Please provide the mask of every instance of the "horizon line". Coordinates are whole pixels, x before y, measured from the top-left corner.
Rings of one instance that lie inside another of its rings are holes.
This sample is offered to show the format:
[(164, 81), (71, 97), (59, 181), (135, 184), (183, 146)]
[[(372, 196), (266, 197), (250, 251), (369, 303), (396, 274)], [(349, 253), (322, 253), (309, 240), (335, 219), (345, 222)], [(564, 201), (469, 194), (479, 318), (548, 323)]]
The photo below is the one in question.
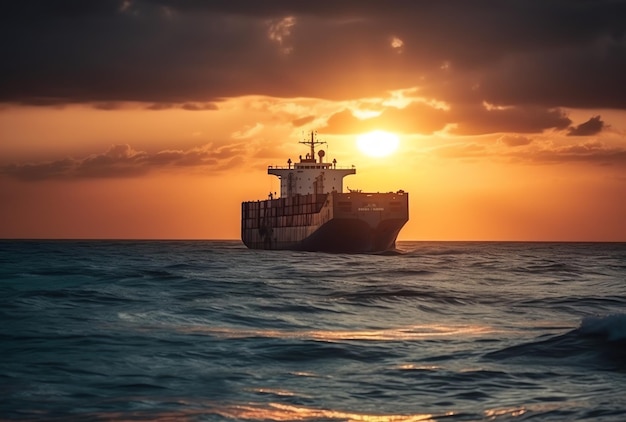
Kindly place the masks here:
[[(108, 242), (152, 242), (239, 242), (243, 244), (242, 239), (230, 238), (109, 238), (87, 237), (82, 238), (64, 237), (23, 237), (9, 238), (0, 237), (0, 242), (7, 241), (79, 241)], [(400, 243), (407, 242), (415, 242), (466, 243), (626, 243), (626, 240), (501, 240), (490, 239), (476, 240), (465, 240), (461, 239), (453, 240), (429, 239), (414, 239), (412, 240), (405, 239), (396, 241)]]

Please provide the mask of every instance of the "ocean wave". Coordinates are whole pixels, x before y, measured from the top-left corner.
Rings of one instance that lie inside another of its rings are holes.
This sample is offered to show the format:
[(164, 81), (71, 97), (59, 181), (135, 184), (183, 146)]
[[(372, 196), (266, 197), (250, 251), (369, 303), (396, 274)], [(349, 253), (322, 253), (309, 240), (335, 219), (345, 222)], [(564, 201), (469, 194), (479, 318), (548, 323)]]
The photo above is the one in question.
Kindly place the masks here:
[(495, 331), (492, 327), (484, 325), (462, 325), (426, 324), (409, 326), (373, 329), (352, 330), (346, 329), (331, 330), (327, 329), (310, 330), (294, 329), (273, 329), (230, 327), (212, 327), (199, 324), (174, 327), (177, 331), (183, 333), (204, 334), (223, 339), (254, 338), (312, 341), (330, 343), (338, 343), (355, 341), (374, 342), (399, 342), (433, 340), (447, 338), (480, 337), (491, 334)]
[(622, 342), (626, 341), (626, 314), (612, 314), (614, 315), (602, 316), (591, 316), (583, 318), (578, 331), (583, 336), (601, 337), (612, 342)]
[(459, 294), (458, 292), (446, 291), (435, 291), (429, 288), (415, 288), (399, 285), (375, 285), (365, 287), (357, 291), (339, 291), (333, 292), (327, 296), (333, 300), (365, 307), (377, 305), (382, 306), (391, 306), (402, 303), (413, 303), (428, 313), (444, 313), (452, 307), (476, 304), (482, 300), (489, 300), (489, 298), (481, 298), (467, 294)]
[(574, 295), (569, 296), (547, 297), (523, 298), (515, 301), (515, 306), (533, 309), (542, 308), (567, 312), (574, 314), (579, 313), (581, 309), (588, 309), (597, 312), (604, 312), (609, 313), (616, 309), (626, 306), (626, 297), (618, 296), (611, 296), (599, 297), (589, 296), (581, 297)]
[(456, 248), (439, 247), (435, 248), (415, 249), (403, 251), (402, 257), (413, 258), (422, 258), (425, 256), (437, 256), (460, 255), (464, 255), (472, 253), (472, 251), (468, 249), (462, 248)]
[(400, 248), (409, 251), (397, 256), (318, 254), (305, 252), (248, 250), (236, 242), (82, 242), (0, 242), (0, 370), (0, 420), (168, 420), (189, 419), (231, 421), (283, 420), (336, 421), (499, 420), (586, 420), (621, 421), (626, 415), (626, 364), (624, 268), (626, 244), (579, 244), (447, 242), (401, 242)]
[(511, 268), (510, 271), (516, 273), (537, 276), (547, 275), (550, 276), (566, 276), (570, 279), (577, 279), (589, 274), (589, 271), (579, 268), (572, 264), (556, 263), (547, 263), (543, 264), (539, 264), (522, 266), (517, 268)]
[(533, 341), (512, 346), (485, 354), (485, 358), (500, 360), (516, 360), (521, 362), (532, 361), (536, 364), (538, 360), (546, 360), (552, 363), (557, 362), (561, 365), (588, 366), (606, 369), (626, 370), (626, 314), (614, 314), (602, 316), (591, 316), (583, 318), (578, 328), (557, 336), (541, 336)]

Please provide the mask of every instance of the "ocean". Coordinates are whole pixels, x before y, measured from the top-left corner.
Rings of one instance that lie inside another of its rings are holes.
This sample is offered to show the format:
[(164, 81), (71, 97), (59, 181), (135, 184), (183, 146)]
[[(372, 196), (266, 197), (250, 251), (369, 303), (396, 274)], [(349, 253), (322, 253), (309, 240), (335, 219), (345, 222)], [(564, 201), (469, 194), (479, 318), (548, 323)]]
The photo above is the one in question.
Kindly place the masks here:
[(173, 421), (626, 421), (626, 243), (398, 242), (399, 254), (355, 255), (249, 250), (237, 241), (0, 241), (0, 420)]

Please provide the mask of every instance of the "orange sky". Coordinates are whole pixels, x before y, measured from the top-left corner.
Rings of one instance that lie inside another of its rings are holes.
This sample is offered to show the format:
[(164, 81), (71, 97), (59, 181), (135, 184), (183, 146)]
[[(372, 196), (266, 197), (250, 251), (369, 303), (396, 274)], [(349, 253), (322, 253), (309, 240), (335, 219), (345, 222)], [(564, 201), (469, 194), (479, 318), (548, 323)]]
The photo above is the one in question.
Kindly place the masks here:
[[(588, 50), (602, 42), (602, 51), (626, 51), (624, 36), (608, 42), (602, 35), (625, 24), (607, 20), (583, 43), (574, 31), (568, 42), (547, 30), (538, 41), (524, 31), (524, 42), (514, 42), (515, 27), (504, 42), (495, 36), (501, 28), (484, 27), (493, 35), (492, 45), (468, 35), (471, 57), (433, 22), (427, 37), (400, 15), (381, 16), (366, 8), (353, 12), (365, 20), (349, 20), (352, 10), (274, 10), (259, 11), (207, 10), (201, 13), (172, 5), (152, 15), (146, 11), (159, 2), (125, 1), (105, 16), (131, 28), (142, 16), (157, 29), (178, 19), (170, 43), (188, 48), (189, 36), (215, 60), (175, 50), (171, 53), (180, 63), (161, 62), (168, 74), (138, 72), (151, 60), (149, 33), (137, 35), (137, 54), (131, 41), (126, 52), (90, 33), (106, 61), (76, 53), (84, 69), (72, 79), (73, 51), (58, 43), (60, 62), (31, 39), (23, 38), (25, 57), (15, 55), (15, 68), (1, 69), (0, 100), (0, 238), (239, 239), (240, 202), (267, 198), (268, 192), (280, 190), (277, 177), (267, 175), (267, 165), (281, 165), (307, 151), (297, 143), (307, 130), (318, 130), (321, 139), (328, 142), (326, 158), (357, 167), (357, 174), (344, 179), (344, 186), (365, 191), (409, 191), (410, 220), (400, 234), (399, 240), (626, 241), (626, 106), (622, 86), (608, 84), (615, 71), (593, 75), (571, 75), (572, 82), (548, 73), (542, 80), (533, 60), (566, 64), (578, 60), (598, 58)], [(386, 158), (371, 158), (356, 149), (357, 135), (373, 130), (384, 130), (399, 135), (399, 150)], [(79, 21), (69, 36), (78, 34), (97, 11), (72, 13), (69, 22)], [(203, 19), (224, 24), (194, 31), (185, 27)], [(57, 10), (42, 18), (52, 29), (67, 11)], [(429, 18), (449, 26), (451, 16), (433, 8)], [(222, 38), (239, 55), (231, 56), (215, 39), (221, 30), (230, 37)], [(38, 22), (18, 6), (12, 11), (28, 25)], [(587, 76), (593, 76), (594, 96), (579, 88)], [(467, 19), (486, 20), (487, 12), (474, 9)], [(525, 21), (503, 8), (501, 18)], [(332, 32), (338, 41), (318, 46)], [(418, 16), (420, 1), (414, 6), (401, 3)], [(32, 80), (26, 70), (37, 63)], [(111, 65), (119, 57), (125, 67)], [(255, 53), (262, 47), (267, 60)], [(317, 33), (315, 23), (326, 29)], [(247, 74), (249, 65), (257, 71)]]
[[(288, 110), (306, 108), (308, 114), (324, 117), (334, 107), (341, 109), (344, 105), (320, 101), (267, 98), (241, 98), (225, 101), (223, 111), (145, 110), (134, 108), (106, 111), (75, 105), (60, 109), (17, 107), (3, 110), (0, 114), (2, 129), (16, 141), (0, 146), (7, 173), (0, 181), (2, 198), (0, 235), (5, 238), (131, 238), (237, 239), (239, 235), (240, 201), (264, 199), (269, 191), (279, 191), (278, 179), (265, 173), (267, 165), (280, 165), (306, 151), (298, 144), (304, 128), (294, 127)], [(612, 152), (622, 142), (617, 128), (605, 135), (572, 139), (556, 133), (525, 136), (533, 140), (527, 145), (507, 146), (503, 134), (471, 136), (400, 134), (400, 147), (394, 154), (383, 158), (366, 157), (356, 147), (356, 134), (319, 135), (328, 142), (328, 158), (336, 157), (341, 165), (356, 165), (358, 174), (345, 178), (345, 186), (366, 191), (394, 191), (400, 189), (410, 192), (410, 221), (401, 233), (400, 240), (626, 240), (625, 162), (595, 161), (594, 156)], [(55, 173), (56, 165), (70, 157), (73, 164)], [(257, 102), (273, 104), (267, 110), (259, 111)], [(582, 152), (563, 158), (565, 148)], [(111, 161), (96, 165), (102, 157), (109, 157)], [(157, 159), (168, 152), (176, 158)], [(118, 152), (111, 145), (123, 146)], [(143, 154), (146, 159), (132, 161)]]

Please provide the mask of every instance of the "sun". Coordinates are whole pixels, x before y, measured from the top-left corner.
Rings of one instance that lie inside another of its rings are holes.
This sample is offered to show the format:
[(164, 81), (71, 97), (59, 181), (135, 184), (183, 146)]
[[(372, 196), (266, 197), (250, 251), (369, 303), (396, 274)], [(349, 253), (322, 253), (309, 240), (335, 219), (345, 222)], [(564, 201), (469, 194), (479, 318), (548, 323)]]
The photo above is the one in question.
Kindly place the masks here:
[(360, 151), (366, 155), (373, 157), (384, 157), (391, 154), (397, 150), (399, 143), (398, 137), (394, 134), (388, 132), (377, 130), (357, 136), (357, 145)]

